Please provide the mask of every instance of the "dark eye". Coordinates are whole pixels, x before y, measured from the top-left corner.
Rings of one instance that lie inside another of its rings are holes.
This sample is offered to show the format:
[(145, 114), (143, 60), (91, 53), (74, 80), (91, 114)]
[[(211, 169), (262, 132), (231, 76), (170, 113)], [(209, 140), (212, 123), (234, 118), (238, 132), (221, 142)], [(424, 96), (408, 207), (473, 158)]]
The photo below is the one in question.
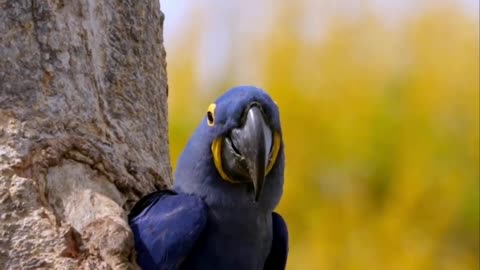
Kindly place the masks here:
[(214, 123), (214, 118), (212, 113), (211, 112), (207, 112), (207, 117), (208, 123), (209, 125), (213, 125)]
[(210, 105), (207, 112), (207, 122), (209, 126), (214, 126), (215, 117), (214, 112), (215, 114), (215, 109), (216, 105), (214, 103)]

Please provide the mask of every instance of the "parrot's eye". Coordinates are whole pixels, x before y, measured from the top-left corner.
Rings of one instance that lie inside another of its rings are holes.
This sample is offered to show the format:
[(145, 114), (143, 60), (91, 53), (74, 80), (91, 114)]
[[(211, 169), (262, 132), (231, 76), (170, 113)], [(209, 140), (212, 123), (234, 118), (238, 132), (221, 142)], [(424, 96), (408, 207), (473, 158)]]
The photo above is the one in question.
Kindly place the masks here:
[(216, 105), (217, 104), (213, 103), (209, 105), (207, 113), (207, 122), (209, 126), (214, 126), (215, 116), (215, 111)]

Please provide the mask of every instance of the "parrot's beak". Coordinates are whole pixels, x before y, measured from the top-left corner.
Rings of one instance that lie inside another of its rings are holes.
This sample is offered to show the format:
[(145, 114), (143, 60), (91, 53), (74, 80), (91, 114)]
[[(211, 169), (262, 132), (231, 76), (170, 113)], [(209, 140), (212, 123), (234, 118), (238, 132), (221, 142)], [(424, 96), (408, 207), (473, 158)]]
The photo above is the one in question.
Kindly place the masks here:
[(252, 105), (245, 113), (242, 127), (233, 129), (228, 137), (225, 138), (222, 158), (224, 166), (234, 179), (243, 179), (243, 181), (252, 181), (254, 190), (254, 199), (256, 203), (259, 200), (263, 187), (273, 139), (271, 130), (266, 122), (264, 115), (261, 110), (257, 105)]

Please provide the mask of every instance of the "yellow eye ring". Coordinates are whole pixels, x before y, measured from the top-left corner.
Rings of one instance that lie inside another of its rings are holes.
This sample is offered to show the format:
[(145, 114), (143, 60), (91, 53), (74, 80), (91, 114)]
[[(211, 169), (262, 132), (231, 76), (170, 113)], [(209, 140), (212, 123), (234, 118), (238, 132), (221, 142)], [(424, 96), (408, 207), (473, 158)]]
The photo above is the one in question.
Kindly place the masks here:
[(207, 112), (207, 124), (212, 127), (213, 125), (214, 127), (215, 119), (215, 111), (216, 105), (217, 104), (213, 103), (209, 105)]

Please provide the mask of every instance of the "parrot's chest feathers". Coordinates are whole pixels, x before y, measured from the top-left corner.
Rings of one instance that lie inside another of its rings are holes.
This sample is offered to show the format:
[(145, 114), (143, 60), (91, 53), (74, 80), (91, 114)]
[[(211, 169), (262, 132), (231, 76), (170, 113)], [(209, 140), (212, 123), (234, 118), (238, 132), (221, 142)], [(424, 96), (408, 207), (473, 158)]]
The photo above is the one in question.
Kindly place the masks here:
[(263, 237), (261, 236), (270, 237), (272, 236), (268, 233), (271, 231), (271, 213), (263, 213), (257, 210), (236, 209), (224, 208), (219, 209), (214, 207), (210, 208), (209, 221), (215, 226), (219, 233), (225, 234), (225, 236), (240, 234), (247, 236), (246, 237), (250, 236)]
[[(210, 210), (207, 228), (207, 235), (204, 248), (211, 251), (218, 255), (217, 269), (262, 269), (271, 247), (272, 237), (272, 226), (271, 213), (260, 213), (256, 211), (252, 211), (229, 209), (217, 209), (213, 206)], [(249, 257), (249, 261), (244, 259)]]

